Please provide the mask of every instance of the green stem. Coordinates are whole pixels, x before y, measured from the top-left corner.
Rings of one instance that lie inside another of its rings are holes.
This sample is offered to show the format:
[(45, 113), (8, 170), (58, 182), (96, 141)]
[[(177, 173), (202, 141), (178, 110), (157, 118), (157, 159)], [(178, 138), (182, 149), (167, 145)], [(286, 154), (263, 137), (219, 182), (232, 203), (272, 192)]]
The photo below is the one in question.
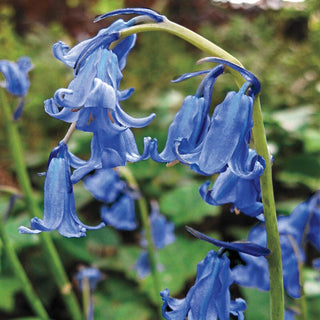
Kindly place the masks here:
[(84, 277), (82, 280), (82, 295), (83, 313), (85, 316), (85, 320), (89, 320), (90, 299), (91, 292), (90, 291), (90, 286), (89, 279), (88, 277)]
[[(254, 126), (253, 129), (253, 139), (255, 143), (257, 152), (266, 159), (266, 168), (260, 180), (261, 184), (262, 200), (264, 207), (264, 212), (267, 235), (268, 247), (272, 252), (268, 258), (269, 273), (270, 281), (270, 320), (280, 320), (284, 319), (284, 296), (282, 268), (281, 250), (277, 222), (273, 189), (272, 180), (271, 163), (268, 150), (260, 103), (259, 97), (256, 97), (254, 106), (253, 115)], [(186, 28), (166, 19), (164, 22), (156, 24), (157, 23), (138, 25), (121, 31), (121, 37), (123, 38), (135, 33), (151, 31), (165, 31), (185, 40), (206, 53), (211, 56), (215, 56), (229, 61), (242, 66), (240, 62), (234, 57), (224, 50), (196, 33)], [(241, 75), (232, 69), (228, 68), (229, 71), (233, 76), (236, 83), (240, 88), (244, 81)]]
[[(138, 199), (138, 203), (141, 220), (147, 242), (147, 249), (151, 268), (151, 272), (154, 284), (155, 296), (158, 308), (159, 315), (159, 319), (162, 319), (162, 316), (160, 294), (161, 289), (159, 275), (157, 268), (156, 250), (152, 239), (151, 226), (149, 220), (147, 200), (142, 196)], [(118, 167), (121, 174), (128, 182), (128, 183), (135, 191), (140, 192), (139, 186), (131, 171), (126, 167)]]
[(42, 319), (50, 319), (41, 301), (35, 292), (18, 258), (14, 248), (8, 236), (0, 216), (0, 236), (6, 255), (6, 256), (10, 263), (12, 268), (14, 271), (16, 276), (20, 281), (23, 292), (35, 314)]
[[(41, 212), (37, 204), (33, 195), (33, 192), (24, 159), (20, 136), (18, 130), (18, 122), (14, 122), (12, 118), (12, 114), (5, 90), (3, 88), (0, 92), (0, 101), (6, 126), (8, 139), (8, 144), (11, 150), (12, 155), (19, 184), (22, 189), (29, 213), (31, 217), (35, 216), (40, 218)], [(39, 235), (44, 252), (45, 252), (49, 267), (53, 275), (53, 278), (59, 288), (65, 303), (73, 320), (80, 320), (82, 317), (79, 305), (72, 290), (71, 291), (72, 286), (69, 281), (62, 264), (56, 249), (49, 234), (47, 233), (43, 233)]]
[(253, 119), (254, 123), (253, 132), (253, 137), (257, 152), (259, 154), (266, 160), (266, 166), (263, 174), (260, 179), (262, 198), (264, 209), (265, 223), (267, 235), (267, 245), (271, 252), (268, 258), (270, 285), (270, 297), (271, 319), (276, 320), (284, 318), (284, 294), (282, 268), (282, 260), (280, 242), (278, 229), (276, 212), (273, 189), (271, 164), (263, 122), (260, 101), (259, 97), (256, 97), (253, 112)]

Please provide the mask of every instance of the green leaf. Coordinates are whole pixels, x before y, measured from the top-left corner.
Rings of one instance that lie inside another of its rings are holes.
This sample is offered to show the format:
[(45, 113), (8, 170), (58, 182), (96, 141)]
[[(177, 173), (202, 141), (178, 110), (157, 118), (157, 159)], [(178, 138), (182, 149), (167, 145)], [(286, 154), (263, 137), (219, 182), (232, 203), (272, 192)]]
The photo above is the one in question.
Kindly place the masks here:
[(169, 217), (177, 226), (193, 222), (199, 222), (206, 216), (217, 216), (220, 212), (220, 207), (212, 206), (203, 201), (200, 196), (198, 191), (199, 187), (196, 183), (192, 183), (178, 188), (169, 192), (165, 193), (160, 199), (160, 205), (161, 211)]
[(245, 319), (248, 320), (257, 320), (255, 319), (264, 320), (268, 320), (270, 319), (269, 312), (269, 292), (261, 291), (257, 289), (253, 288), (249, 288), (241, 287), (241, 291), (243, 292), (245, 299), (247, 303), (247, 309), (245, 312)]
[(144, 295), (138, 292), (136, 287), (133, 283), (118, 275), (112, 275), (102, 283), (98, 285), (97, 291), (94, 295), (94, 313), (95, 319), (106, 319), (110, 320), (127, 319), (131, 319), (148, 320), (153, 318), (149, 302)]
[(304, 269), (304, 273), (303, 271), (304, 277), (304, 292), (307, 297), (320, 297), (320, 286), (319, 275), (319, 271), (312, 269)]
[(14, 277), (10, 277), (6, 276), (7, 277), (0, 277), (0, 297), (1, 295), (0, 304), (0, 309), (5, 311), (7, 312), (11, 312), (14, 310), (15, 306), (15, 294), (21, 289), (21, 285), (19, 281), (19, 280)]

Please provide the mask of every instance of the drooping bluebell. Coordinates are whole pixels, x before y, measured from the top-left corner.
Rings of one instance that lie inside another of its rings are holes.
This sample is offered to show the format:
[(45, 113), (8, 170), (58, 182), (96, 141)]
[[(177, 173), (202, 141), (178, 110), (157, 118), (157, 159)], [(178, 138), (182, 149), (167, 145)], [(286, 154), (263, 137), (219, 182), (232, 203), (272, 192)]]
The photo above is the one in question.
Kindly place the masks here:
[(197, 274), (195, 283), (189, 290), (185, 298), (181, 299), (177, 299), (170, 297), (168, 288), (160, 292), (163, 301), (162, 312), (164, 318), (168, 320), (184, 320), (187, 316), (188, 319), (199, 320), (203, 319), (210, 320), (229, 320), (231, 313), (239, 319), (244, 319), (243, 313), (246, 308), (246, 303), (243, 299), (239, 298), (235, 300), (231, 300), (229, 288), (233, 281), (230, 269), (230, 261), (224, 253), (221, 257), (217, 252), (212, 250), (208, 252), (207, 256), (197, 265)]
[(186, 154), (193, 153), (197, 148), (207, 133), (210, 123), (209, 111), (212, 94), (212, 89), (217, 78), (223, 73), (224, 69), (222, 65), (219, 65), (211, 70), (207, 70), (189, 74), (186, 74), (175, 80), (173, 82), (181, 81), (197, 75), (207, 73), (207, 74), (200, 84), (198, 89), (194, 95), (190, 95), (185, 98), (181, 107), (175, 116), (175, 117), (169, 128), (166, 144), (162, 152), (159, 154), (157, 150), (158, 146), (157, 139), (153, 140), (150, 151), (152, 159), (158, 162), (171, 162), (175, 160), (180, 160), (180, 154)]
[(230, 313), (240, 319), (244, 319), (244, 312), (246, 308), (246, 302), (242, 299), (231, 300), (229, 287), (234, 281), (230, 266), (230, 260), (224, 253), (225, 250), (234, 250), (240, 252), (245, 252), (250, 256), (265, 256), (271, 253), (268, 249), (255, 243), (245, 241), (241, 242), (227, 242), (214, 239), (190, 227), (186, 227), (187, 231), (198, 238), (222, 248), (217, 252), (212, 250), (208, 252), (207, 256), (197, 265), (197, 274), (195, 283), (190, 289), (184, 299), (174, 299), (169, 296), (169, 290), (166, 289), (160, 293), (164, 302), (162, 312), (165, 319), (172, 320), (183, 320), (187, 317), (188, 319), (199, 320), (205, 319), (212, 320), (225, 320), (230, 319)]
[(44, 187), (44, 214), (43, 219), (36, 217), (31, 219), (30, 224), (30, 228), (20, 227), (18, 232), (23, 233), (36, 234), (45, 231), (51, 231), (56, 230), (62, 235), (66, 237), (81, 237), (86, 235), (86, 231), (101, 228), (106, 225), (103, 222), (96, 226), (88, 226), (80, 221), (76, 213), (75, 206), (75, 202), (73, 190), (73, 185), (70, 178), (71, 174), (69, 160), (69, 155), (67, 146), (63, 141), (59, 143), (58, 147), (54, 148), (49, 158)]

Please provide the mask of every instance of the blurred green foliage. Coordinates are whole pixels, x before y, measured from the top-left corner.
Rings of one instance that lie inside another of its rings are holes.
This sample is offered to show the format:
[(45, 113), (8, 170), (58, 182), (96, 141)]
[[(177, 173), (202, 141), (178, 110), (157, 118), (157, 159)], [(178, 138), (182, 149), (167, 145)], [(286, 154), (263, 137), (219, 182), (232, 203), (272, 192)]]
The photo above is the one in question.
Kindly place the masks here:
[[(206, 20), (200, 23), (198, 32), (234, 55), (251, 71), (258, 76), (262, 84), (261, 100), (270, 149), (274, 157), (274, 182), (278, 213), (289, 214), (294, 207), (318, 188), (320, 179), (320, 115), (319, 111), (320, 77), (320, 12), (316, 1), (306, 1), (305, 10), (285, 9), (277, 11), (261, 10), (249, 15), (245, 10), (231, 10), (226, 21), (215, 27), (215, 22)], [(155, 199), (159, 201), (161, 212), (176, 224), (177, 241), (159, 252), (159, 260), (165, 269), (161, 274), (162, 288), (169, 287), (173, 296), (182, 297), (193, 282), (197, 264), (213, 246), (194, 239), (185, 232), (184, 225), (188, 224), (216, 237), (232, 240), (244, 238), (255, 221), (229, 212), (230, 206), (212, 207), (203, 202), (197, 192), (198, 187), (206, 180), (180, 165), (168, 168), (163, 164), (148, 161), (128, 165), (138, 181), (143, 194), (148, 200)], [(26, 159), (34, 189), (40, 203), (42, 203), (43, 178), (36, 176), (37, 172), (44, 171), (49, 152), (65, 134), (67, 125), (47, 116), (43, 109), (43, 101), (51, 97), (56, 89), (67, 86), (73, 72), (52, 57), (51, 48), (54, 42), (61, 40), (72, 46), (78, 39), (72, 38), (58, 18), (44, 26), (36, 23), (23, 35), (16, 34), (14, 20), (14, 7), (9, 5), (0, 7), (0, 35), (1, 59), (17, 60), (22, 55), (31, 56), (35, 68), (31, 73), (31, 86), (20, 127), (25, 149)], [(90, 231), (85, 239), (65, 239), (53, 233), (54, 239), (70, 277), (74, 275), (80, 264), (97, 265), (107, 277), (98, 287), (95, 297), (95, 319), (155, 319), (154, 295), (150, 278), (138, 279), (133, 266), (140, 252), (139, 244), (140, 232), (119, 232), (108, 227), (98, 231)], [(144, 136), (158, 137), (160, 150), (165, 145), (167, 128), (186, 95), (194, 93), (200, 79), (192, 79), (174, 85), (169, 81), (184, 73), (207, 67), (197, 66), (195, 62), (204, 56), (201, 52), (171, 35), (156, 32), (139, 35), (136, 47), (128, 58), (122, 88), (135, 87), (136, 93), (122, 105), (133, 116), (142, 116), (156, 111), (157, 117), (149, 128), (134, 130), (140, 147)], [(68, 319), (58, 293), (48, 274), (38, 243), (37, 236), (18, 236), (18, 225), (28, 225), (28, 217), (23, 200), (19, 199), (6, 221), (6, 227), (25, 267), (38, 293), (55, 319)], [(0, 249), (1, 258), (0, 297), (0, 317), (6, 319), (33, 315), (21, 294), (20, 289)], [(246, 297), (248, 304), (247, 319), (268, 319), (267, 294), (251, 289), (245, 289), (240, 292)], [(95, 220), (99, 215), (99, 204), (80, 185), (75, 188), (77, 208), (84, 220)], [(11, 178), (1, 185), (16, 186), (5, 136), (1, 134), (0, 175)], [(90, 135), (83, 133), (76, 133), (70, 143), (70, 149), (85, 158), (89, 157)], [(220, 103), (228, 91), (237, 89), (229, 76), (225, 75), (216, 85), (212, 104)], [(123, 1), (100, 1), (92, 2), (89, 13), (93, 16), (123, 6)], [(306, 273), (306, 286), (310, 289), (310, 278), (319, 291), (306, 291), (311, 308), (318, 309), (320, 293), (314, 274)], [(1, 192), (0, 205), (2, 219), (10, 199), (10, 194)], [(70, 0), (66, 4), (72, 9), (76, 9), (82, 1)]]

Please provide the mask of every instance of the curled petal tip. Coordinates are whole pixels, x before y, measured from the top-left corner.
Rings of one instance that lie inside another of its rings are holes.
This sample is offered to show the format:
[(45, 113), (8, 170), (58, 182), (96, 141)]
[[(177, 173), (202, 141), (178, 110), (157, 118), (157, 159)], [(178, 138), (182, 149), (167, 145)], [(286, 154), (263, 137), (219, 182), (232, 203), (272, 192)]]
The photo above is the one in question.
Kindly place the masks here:
[(222, 64), (227, 66), (231, 68), (240, 73), (243, 78), (251, 83), (252, 91), (253, 94), (256, 95), (261, 91), (261, 86), (259, 81), (257, 77), (252, 73), (241, 66), (221, 58), (215, 57), (206, 57), (197, 61), (197, 65), (198, 64), (206, 62), (214, 62)]
[(100, 15), (94, 19), (94, 22), (97, 22), (109, 17), (117, 15), (126, 14), (132, 14), (145, 15), (157, 22), (161, 22), (166, 18), (155, 11), (147, 8), (123, 8), (125, 9), (120, 9), (116, 10)]
[(270, 250), (267, 248), (261, 246), (252, 242), (245, 241), (227, 242), (214, 239), (188, 226), (186, 226), (186, 230), (198, 239), (203, 240), (210, 243), (214, 245), (225, 249), (230, 250), (236, 251), (248, 254), (254, 256), (266, 256), (270, 254)]

